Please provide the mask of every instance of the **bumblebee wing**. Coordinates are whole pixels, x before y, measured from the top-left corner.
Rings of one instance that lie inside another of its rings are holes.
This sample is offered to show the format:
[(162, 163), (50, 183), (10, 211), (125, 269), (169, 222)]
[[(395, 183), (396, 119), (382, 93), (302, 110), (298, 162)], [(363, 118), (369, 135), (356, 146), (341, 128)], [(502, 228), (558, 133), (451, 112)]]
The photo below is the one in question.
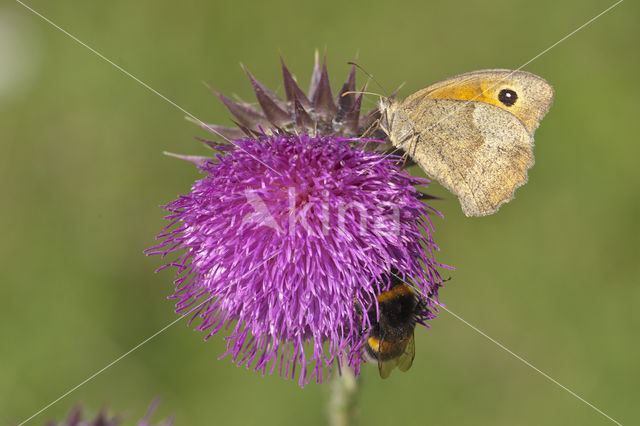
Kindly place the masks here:
[(399, 358), (395, 358), (390, 360), (382, 361), (378, 361), (379, 373), (381, 378), (385, 379), (388, 378), (391, 373), (391, 371), (399, 365)]
[(415, 355), (415, 344), (414, 335), (412, 334), (408, 341), (404, 352), (401, 356), (397, 358), (397, 363), (399, 370), (405, 372), (411, 368)]
[(412, 334), (408, 341), (404, 350), (403, 354), (395, 358), (383, 361), (379, 360), (378, 363), (379, 371), (381, 378), (386, 379), (390, 374), (392, 370), (398, 367), (400, 371), (406, 372), (412, 365), (415, 355), (415, 344), (414, 335)]

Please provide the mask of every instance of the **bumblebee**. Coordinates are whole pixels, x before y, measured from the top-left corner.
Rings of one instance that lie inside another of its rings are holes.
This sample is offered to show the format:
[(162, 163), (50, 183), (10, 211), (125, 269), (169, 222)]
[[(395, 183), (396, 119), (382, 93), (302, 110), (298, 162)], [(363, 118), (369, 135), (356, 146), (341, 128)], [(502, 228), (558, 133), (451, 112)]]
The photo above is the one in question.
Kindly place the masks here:
[(387, 378), (393, 369), (398, 367), (400, 371), (406, 371), (411, 367), (415, 354), (414, 334), (417, 318), (426, 309), (426, 302), (410, 286), (405, 283), (392, 272), (389, 277), (391, 286), (388, 291), (384, 291), (377, 295), (378, 309), (374, 306), (368, 311), (368, 318), (371, 325), (365, 344), (367, 358), (378, 363), (381, 378)]

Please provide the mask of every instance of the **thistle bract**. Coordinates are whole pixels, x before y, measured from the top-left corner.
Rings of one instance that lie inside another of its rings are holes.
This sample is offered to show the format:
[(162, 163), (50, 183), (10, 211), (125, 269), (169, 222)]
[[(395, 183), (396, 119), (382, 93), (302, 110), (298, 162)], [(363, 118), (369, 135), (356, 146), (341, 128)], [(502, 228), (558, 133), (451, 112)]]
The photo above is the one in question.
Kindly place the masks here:
[[(215, 90), (211, 89), (233, 116), (236, 127), (227, 127), (193, 120), (220, 140), (216, 141), (197, 138), (210, 148), (217, 149), (219, 145), (234, 146), (232, 140), (244, 137), (257, 137), (264, 134), (293, 134), (338, 135), (355, 138), (353, 144), (365, 149), (389, 153), (398, 153), (387, 139), (387, 134), (376, 125), (381, 117), (378, 107), (362, 113), (363, 92), (356, 93), (356, 64), (353, 65), (345, 81), (337, 93), (333, 95), (325, 59), (320, 67), (318, 51), (315, 53), (315, 61), (308, 93), (302, 90), (282, 60), (282, 70), (285, 99), (282, 99), (246, 70), (258, 102), (259, 108), (253, 104), (240, 100), (234, 101)], [(363, 146), (357, 140), (365, 136), (379, 140), (379, 143), (367, 144)]]
[(440, 278), (431, 252), (436, 248), (431, 236), (430, 209), (417, 198), (420, 194), (413, 185), (424, 185), (427, 181), (411, 177), (396, 164), (399, 158), (361, 149), (352, 140), (335, 137), (282, 134), (235, 140), (234, 145), (212, 161), (199, 163), (204, 176), (193, 185), (190, 192), (167, 205), (169, 226), (159, 237), (163, 241), (149, 253), (166, 255), (176, 251), (177, 259), (167, 265), (178, 268), (174, 297), (179, 314), (192, 313), (198, 329), (207, 332), (207, 338), (228, 328), (226, 353), (237, 363), (268, 374), (276, 370), (286, 377), (298, 377), (302, 386), (314, 378), (320, 382), (333, 365), (349, 364), (357, 371), (362, 360), (362, 344), (370, 325), (366, 313), (377, 303), (375, 296), (389, 284), (383, 278), (393, 269), (411, 281), (418, 292), (428, 299), (421, 320), (432, 318)]

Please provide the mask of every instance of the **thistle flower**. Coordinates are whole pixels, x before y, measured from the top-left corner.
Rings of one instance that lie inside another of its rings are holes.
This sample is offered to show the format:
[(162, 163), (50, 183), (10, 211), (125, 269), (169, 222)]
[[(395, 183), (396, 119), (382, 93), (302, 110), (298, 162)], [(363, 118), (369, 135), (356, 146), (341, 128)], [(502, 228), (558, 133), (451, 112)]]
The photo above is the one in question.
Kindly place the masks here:
[[(335, 133), (357, 134), (361, 131), (358, 99), (348, 107), (341, 107), (325, 95), (326, 65), (318, 78), (313, 77), (309, 103), (314, 113), (306, 113), (314, 124), (303, 124), (302, 95), (283, 65), (288, 102), (280, 101), (285, 108), (273, 109), (275, 96), (250, 76), (267, 120), (258, 119), (257, 110), (252, 110), (252, 122), (238, 108), (247, 113), (248, 108), (218, 95), (240, 122), (238, 134), (216, 126), (216, 131), (232, 139), (231, 146), (205, 142), (220, 152), (212, 158), (178, 156), (195, 162), (206, 176), (194, 183), (190, 192), (165, 206), (170, 223), (159, 236), (161, 243), (146, 253), (166, 255), (176, 252), (178, 258), (161, 268), (176, 267), (175, 294), (177, 313), (192, 314), (192, 321), (201, 320), (195, 329), (207, 332), (206, 338), (230, 328), (226, 353), (236, 363), (266, 374), (276, 370), (287, 378), (298, 377), (302, 387), (314, 378), (320, 383), (335, 366), (350, 365), (357, 373), (363, 358), (363, 343), (371, 326), (368, 312), (377, 307), (376, 295), (390, 288), (389, 271), (397, 270), (403, 279), (409, 280), (425, 300), (424, 309), (416, 319), (421, 323), (435, 317), (438, 288), (442, 281), (432, 254), (437, 248), (432, 238), (431, 214), (440, 214), (420, 201), (421, 193), (413, 186), (425, 186), (429, 181), (409, 176), (398, 164), (402, 158), (380, 152), (384, 141), (339, 136)], [(321, 112), (331, 110), (335, 109), (335, 116)], [(355, 86), (355, 80), (343, 87)], [(317, 132), (308, 134), (312, 126)]]
[[(88, 421), (83, 419), (82, 408), (81, 406), (77, 406), (70, 411), (66, 419), (59, 424), (52, 421), (47, 422), (46, 426), (54, 426), (58, 425), (63, 426), (116, 426), (122, 424), (122, 416), (109, 416), (104, 409), (97, 414), (94, 420)], [(157, 409), (160, 403), (160, 399), (156, 398), (150, 404), (144, 417), (136, 423), (136, 426), (151, 426), (151, 418)], [(173, 417), (163, 422), (156, 425), (157, 426), (171, 426), (175, 423)]]

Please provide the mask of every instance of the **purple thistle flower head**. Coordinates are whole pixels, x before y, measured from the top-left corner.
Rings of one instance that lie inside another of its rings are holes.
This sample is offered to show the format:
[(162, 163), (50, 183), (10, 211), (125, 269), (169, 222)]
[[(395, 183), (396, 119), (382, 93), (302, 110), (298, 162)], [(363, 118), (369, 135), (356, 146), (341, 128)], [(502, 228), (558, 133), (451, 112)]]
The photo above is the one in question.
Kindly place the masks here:
[[(122, 424), (124, 416), (120, 415), (112, 416), (108, 414), (106, 409), (102, 409), (96, 416), (94, 420), (87, 420), (83, 414), (83, 410), (81, 406), (75, 406), (69, 413), (65, 420), (59, 423), (52, 421), (47, 422), (45, 426), (117, 426)], [(136, 423), (136, 426), (173, 426), (175, 420), (173, 416), (165, 421), (160, 423), (156, 423), (152, 424), (151, 418), (157, 409), (160, 403), (160, 399), (156, 397), (150, 404), (144, 417)]]
[(368, 312), (377, 308), (376, 294), (389, 289), (389, 272), (393, 270), (409, 281), (425, 300), (424, 311), (415, 318), (420, 324), (434, 317), (438, 288), (441, 281), (432, 252), (437, 249), (431, 235), (433, 229), (428, 215), (437, 212), (420, 201), (415, 185), (424, 185), (429, 181), (412, 177), (397, 165), (399, 158), (363, 149), (360, 145), (378, 142), (331, 137), (303, 135), (275, 134), (235, 140), (234, 147), (219, 147), (224, 152), (211, 161), (197, 160), (204, 177), (196, 182), (189, 193), (165, 206), (170, 224), (160, 236), (161, 243), (147, 252), (165, 256), (176, 252), (177, 259), (166, 265), (177, 268), (174, 297), (178, 312), (200, 320), (197, 329), (207, 332), (207, 338), (223, 330), (228, 330), (226, 355), (239, 365), (245, 365), (265, 374), (277, 371), (289, 379), (298, 376), (301, 387), (314, 378), (319, 383), (330, 373), (333, 365), (351, 365), (357, 373), (363, 358), (363, 344), (371, 326)]

